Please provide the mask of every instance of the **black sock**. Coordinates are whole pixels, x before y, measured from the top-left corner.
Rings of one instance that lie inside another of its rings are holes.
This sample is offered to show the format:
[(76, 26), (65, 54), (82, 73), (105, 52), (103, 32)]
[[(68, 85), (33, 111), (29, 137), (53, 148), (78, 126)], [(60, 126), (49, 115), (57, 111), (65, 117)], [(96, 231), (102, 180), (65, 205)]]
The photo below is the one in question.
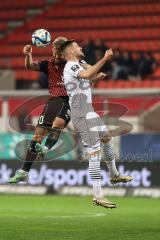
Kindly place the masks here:
[(51, 129), (50, 133), (49, 133), (45, 143), (45, 145), (49, 150), (55, 145), (59, 138), (61, 131), (61, 130), (62, 129), (58, 128), (55, 127)]
[(33, 163), (37, 156), (37, 154), (35, 150), (35, 146), (37, 142), (38, 143), (37, 141), (32, 140), (30, 146), (30, 147), (27, 152), (25, 161), (23, 163), (21, 169), (27, 172), (29, 172), (30, 169)]

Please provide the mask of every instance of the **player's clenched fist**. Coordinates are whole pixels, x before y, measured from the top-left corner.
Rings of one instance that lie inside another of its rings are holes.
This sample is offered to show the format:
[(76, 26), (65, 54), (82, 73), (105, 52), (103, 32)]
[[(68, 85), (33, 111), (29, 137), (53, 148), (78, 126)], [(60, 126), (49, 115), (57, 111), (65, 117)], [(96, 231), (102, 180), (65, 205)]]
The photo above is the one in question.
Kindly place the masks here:
[(113, 54), (113, 52), (111, 48), (110, 49), (106, 51), (104, 56), (106, 60), (110, 60), (108, 59), (112, 58)]
[(31, 45), (25, 45), (23, 49), (23, 53), (26, 55), (28, 55), (32, 53), (32, 49)]

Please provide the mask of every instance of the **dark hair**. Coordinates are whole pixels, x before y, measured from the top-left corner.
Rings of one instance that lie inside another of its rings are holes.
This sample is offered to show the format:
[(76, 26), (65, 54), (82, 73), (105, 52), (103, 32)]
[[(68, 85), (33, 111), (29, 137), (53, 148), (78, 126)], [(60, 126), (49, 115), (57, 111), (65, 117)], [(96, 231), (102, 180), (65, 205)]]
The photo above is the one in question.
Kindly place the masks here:
[(74, 42), (76, 41), (72, 39), (73, 40), (68, 40), (61, 44), (60, 49), (61, 53), (62, 52), (69, 46)]
[(61, 37), (57, 37), (53, 42), (54, 43), (52, 43), (57, 50), (59, 50), (62, 44), (66, 41), (67, 41), (67, 38), (62, 36)]

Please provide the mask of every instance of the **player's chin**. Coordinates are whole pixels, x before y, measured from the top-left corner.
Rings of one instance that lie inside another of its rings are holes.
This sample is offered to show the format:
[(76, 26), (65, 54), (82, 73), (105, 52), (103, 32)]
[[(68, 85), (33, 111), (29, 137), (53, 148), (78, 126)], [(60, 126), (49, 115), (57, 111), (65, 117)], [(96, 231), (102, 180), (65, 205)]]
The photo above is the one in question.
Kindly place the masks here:
[(57, 58), (56, 60), (55, 58), (55, 64), (60, 64), (61, 63), (61, 59)]

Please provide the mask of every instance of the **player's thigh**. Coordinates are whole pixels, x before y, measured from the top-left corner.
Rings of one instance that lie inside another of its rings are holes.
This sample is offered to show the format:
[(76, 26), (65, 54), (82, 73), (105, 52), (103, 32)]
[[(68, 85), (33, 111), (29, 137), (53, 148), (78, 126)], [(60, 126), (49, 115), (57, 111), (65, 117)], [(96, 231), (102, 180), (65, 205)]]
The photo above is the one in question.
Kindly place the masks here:
[(106, 124), (105, 124), (101, 118), (100, 116), (98, 119), (98, 130), (101, 142), (105, 143), (109, 142), (112, 138), (111, 134)]
[(56, 97), (54, 98), (49, 99), (44, 108), (38, 120), (38, 122), (37, 127), (41, 127), (51, 129), (54, 119), (58, 116), (61, 111), (61, 110), (63, 107), (63, 102), (60, 98)]
[(99, 133), (95, 129), (91, 129), (96, 125), (93, 124), (93, 120), (92, 122), (84, 117), (72, 117), (72, 122), (75, 129), (79, 134), (82, 140), (82, 143), (85, 145), (91, 146), (95, 146), (99, 140)]
[(63, 106), (61, 110), (54, 121), (54, 123), (52, 124), (57, 125), (55, 124), (60, 125), (58, 126), (62, 129), (66, 127), (70, 121), (71, 117), (70, 116), (70, 107), (69, 102), (68, 100), (64, 100), (64, 102)]

